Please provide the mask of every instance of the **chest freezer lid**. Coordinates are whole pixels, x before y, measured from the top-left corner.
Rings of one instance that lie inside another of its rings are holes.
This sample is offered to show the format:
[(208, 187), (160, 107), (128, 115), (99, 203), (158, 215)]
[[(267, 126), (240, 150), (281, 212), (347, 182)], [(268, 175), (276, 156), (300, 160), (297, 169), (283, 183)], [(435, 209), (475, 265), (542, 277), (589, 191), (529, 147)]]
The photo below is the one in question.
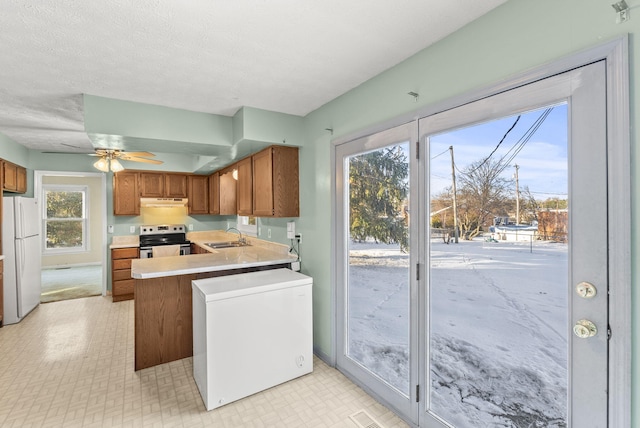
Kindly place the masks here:
[(192, 281), (192, 288), (199, 291), (207, 302), (238, 297), (245, 295), (260, 293), (304, 285), (312, 284), (312, 278), (285, 268), (280, 269), (276, 269), (210, 278)]

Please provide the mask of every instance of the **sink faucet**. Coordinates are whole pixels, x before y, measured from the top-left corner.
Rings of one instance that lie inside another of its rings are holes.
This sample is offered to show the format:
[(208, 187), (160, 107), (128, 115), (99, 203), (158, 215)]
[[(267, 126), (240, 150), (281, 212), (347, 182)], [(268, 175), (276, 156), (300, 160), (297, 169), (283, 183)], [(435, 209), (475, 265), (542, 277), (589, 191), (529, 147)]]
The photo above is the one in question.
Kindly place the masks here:
[(243, 238), (242, 234), (237, 228), (233, 227), (230, 227), (225, 231), (228, 232), (233, 230), (236, 231), (239, 235), (238, 243), (239, 241), (241, 244), (245, 244), (247, 239)]

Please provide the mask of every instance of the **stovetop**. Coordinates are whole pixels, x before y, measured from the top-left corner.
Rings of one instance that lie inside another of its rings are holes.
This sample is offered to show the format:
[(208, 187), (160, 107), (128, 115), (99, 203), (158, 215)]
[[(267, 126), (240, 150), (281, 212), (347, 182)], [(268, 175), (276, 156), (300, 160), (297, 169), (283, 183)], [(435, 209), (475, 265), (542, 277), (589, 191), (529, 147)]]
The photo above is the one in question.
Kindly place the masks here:
[(183, 245), (187, 245), (191, 243), (186, 238), (186, 229), (185, 225), (142, 225), (140, 228), (140, 247), (146, 247), (164, 245), (174, 245), (178, 244)]

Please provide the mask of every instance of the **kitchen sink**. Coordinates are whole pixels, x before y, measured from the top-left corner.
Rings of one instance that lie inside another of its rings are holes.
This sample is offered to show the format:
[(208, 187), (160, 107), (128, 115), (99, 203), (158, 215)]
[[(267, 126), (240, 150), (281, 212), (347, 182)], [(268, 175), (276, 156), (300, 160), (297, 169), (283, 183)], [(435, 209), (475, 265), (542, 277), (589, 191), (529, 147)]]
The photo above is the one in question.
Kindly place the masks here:
[(222, 241), (220, 242), (208, 242), (203, 245), (205, 245), (213, 249), (229, 248), (240, 247), (249, 246), (250, 244), (245, 242), (237, 241)]

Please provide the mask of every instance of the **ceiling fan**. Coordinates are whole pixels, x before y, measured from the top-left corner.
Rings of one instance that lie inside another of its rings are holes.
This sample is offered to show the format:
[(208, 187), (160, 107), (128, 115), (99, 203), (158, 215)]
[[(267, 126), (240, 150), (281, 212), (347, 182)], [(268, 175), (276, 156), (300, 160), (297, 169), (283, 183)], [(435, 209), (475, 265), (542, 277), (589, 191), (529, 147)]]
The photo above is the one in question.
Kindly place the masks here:
[(148, 158), (155, 156), (153, 153), (147, 152), (126, 152), (122, 150), (114, 149), (96, 149), (94, 154), (90, 154), (90, 156), (97, 156), (101, 158), (92, 165), (100, 171), (106, 172), (110, 171), (115, 172), (122, 171), (124, 168), (118, 160), (123, 160), (135, 162), (141, 162), (155, 164), (161, 164), (164, 162)]

